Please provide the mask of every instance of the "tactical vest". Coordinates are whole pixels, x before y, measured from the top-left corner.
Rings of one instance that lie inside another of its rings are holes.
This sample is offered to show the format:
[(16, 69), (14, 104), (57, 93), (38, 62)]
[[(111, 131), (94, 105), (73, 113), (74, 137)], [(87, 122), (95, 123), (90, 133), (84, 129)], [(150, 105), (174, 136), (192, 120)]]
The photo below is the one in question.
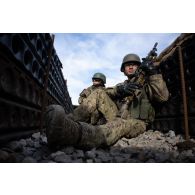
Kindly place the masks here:
[[(147, 123), (150, 123), (154, 121), (155, 115), (155, 111), (147, 95), (146, 91), (146, 87), (145, 85), (141, 91), (140, 91), (139, 95), (136, 95), (133, 99), (133, 100), (130, 104), (127, 109), (128, 115), (124, 118), (129, 119), (131, 118), (143, 120)], [(125, 100), (121, 100), (123, 101), (119, 103), (119, 101), (117, 104), (119, 108), (123, 108), (121, 107), (124, 106), (125, 102)]]
[(136, 96), (130, 105), (129, 110), (130, 117), (132, 118), (144, 120), (148, 123), (150, 123), (154, 121), (155, 115), (155, 111), (149, 99), (148, 98), (146, 91), (146, 87), (145, 85), (141, 91), (140, 95)]

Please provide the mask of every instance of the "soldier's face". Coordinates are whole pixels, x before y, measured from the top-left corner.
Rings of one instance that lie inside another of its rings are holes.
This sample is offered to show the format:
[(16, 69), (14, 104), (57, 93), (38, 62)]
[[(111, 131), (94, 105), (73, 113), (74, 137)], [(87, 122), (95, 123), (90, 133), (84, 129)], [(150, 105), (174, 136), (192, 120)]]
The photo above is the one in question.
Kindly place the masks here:
[(93, 83), (94, 86), (98, 86), (101, 85), (101, 80), (99, 79), (92, 79)]
[(125, 65), (124, 72), (126, 76), (130, 76), (130, 75), (134, 74), (138, 67), (138, 65), (133, 63), (130, 63)]

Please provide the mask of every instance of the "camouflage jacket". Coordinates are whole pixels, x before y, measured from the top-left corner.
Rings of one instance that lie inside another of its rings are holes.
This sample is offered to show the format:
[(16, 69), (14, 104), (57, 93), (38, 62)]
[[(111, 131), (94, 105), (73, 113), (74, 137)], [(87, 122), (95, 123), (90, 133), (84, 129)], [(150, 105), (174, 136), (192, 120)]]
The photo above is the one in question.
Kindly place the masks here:
[[(127, 115), (125, 118), (134, 118), (144, 120), (147, 122), (151, 122), (154, 120), (155, 114), (154, 107), (153, 109), (152, 103), (155, 102), (163, 102), (167, 101), (169, 97), (169, 93), (166, 84), (163, 79), (161, 74), (156, 74), (158, 75), (153, 75), (149, 77), (147, 81), (144, 85), (142, 89), (136, 90), (135, 95), (126, 109)], [(126, 101), (128, 97), (124, 98), (122, 98), (120, 94), (118, 94), (117, 90), (117, 86), (124, 83), (120, 83), (114, 87), (106, 89), (107, 94), (115, 101), (117, 105), (120, 112), (124, 112), (123, 108)], [(123, 82), (129, 82), (127, 81), (129, 80), (125, 81)]]
[(85, 98), (86, 99), (94, 90), (102, 88), (103, 89), (105, 89), (105, 87), (101, 86), (96, 87), (92, 85), (93, 86), (88, 87), (88, 88), (83, 90), (80, 94), (79, 96), (78, 103), (81, 104)]

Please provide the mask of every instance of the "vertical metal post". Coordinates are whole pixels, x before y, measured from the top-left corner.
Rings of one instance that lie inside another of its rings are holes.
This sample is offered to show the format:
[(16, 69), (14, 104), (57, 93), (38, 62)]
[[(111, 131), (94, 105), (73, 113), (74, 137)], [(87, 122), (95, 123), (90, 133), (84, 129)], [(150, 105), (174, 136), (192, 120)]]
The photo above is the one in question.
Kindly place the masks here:
[(49, 76), (49, 72), (51, 65), (52, 49), (53, 51), (54, 37), (55, 37), (54, 34), (52, 34), (50, 46), (48, 52), (48, 57), (47, 66), (45, 74), (43, 94), (42, 105), (41, 116), (40, 127), (40, 131), (43, 132), (43, 124), (44, 114), (46, 106), (47, 98), (47, 91)]
[(180, 72), (181, 81), (182, 97), (183, 102), (184, 116), (184, 126), (186, 141), (189, 141), (189, 131), (188, 116), (188, 111), (187, 104), (188, 106), (187, 102), (186, 91), (185, 81), (184, 70), (183, 60), (181, 47), (180, 45), (176, 46), (178, 47), (179, 58)]

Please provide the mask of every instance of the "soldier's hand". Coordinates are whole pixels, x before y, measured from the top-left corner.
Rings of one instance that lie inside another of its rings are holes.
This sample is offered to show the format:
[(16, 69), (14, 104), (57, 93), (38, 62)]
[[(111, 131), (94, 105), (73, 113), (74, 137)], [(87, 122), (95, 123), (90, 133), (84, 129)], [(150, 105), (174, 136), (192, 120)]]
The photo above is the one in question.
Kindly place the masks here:
[(152, 63), (148, 66), (143, 66), (141, 67), (143, 71), (145, 71), (148, 76), (155, 75), (156, 74), (160, 74), (160, 71), (159, 66), (158, 66), (153, 63)]
[(135, 95), (134, 94), (136, 90), (141, 88), (141, 87), (140, 85), (135, 83), (131, 83), (129, 82), (130, 83), (125, 83), (117, 86), (117, 91), (122, 97), (126, 97), (131, 95)]

